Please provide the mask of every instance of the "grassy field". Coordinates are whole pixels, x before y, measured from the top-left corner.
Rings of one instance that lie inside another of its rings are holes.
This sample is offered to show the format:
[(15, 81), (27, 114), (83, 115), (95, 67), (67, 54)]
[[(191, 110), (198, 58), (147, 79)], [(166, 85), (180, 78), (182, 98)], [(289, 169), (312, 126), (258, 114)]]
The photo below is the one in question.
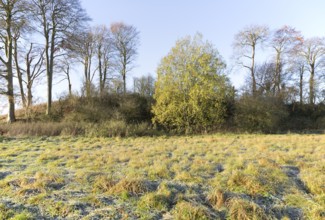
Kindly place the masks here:
[(110, 139), (100, 138), (57, 137), (53, 138), (3, 138), (0, 143), (0, 219), (185, 219), (311, 219), (325, 219), (325, 135), (208, 135), (207, 136)]

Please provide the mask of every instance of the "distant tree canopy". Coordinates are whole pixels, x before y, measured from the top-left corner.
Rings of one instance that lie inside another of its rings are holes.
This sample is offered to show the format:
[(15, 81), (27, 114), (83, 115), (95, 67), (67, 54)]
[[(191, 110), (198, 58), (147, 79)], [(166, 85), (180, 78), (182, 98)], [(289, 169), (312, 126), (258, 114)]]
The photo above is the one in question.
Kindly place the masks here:
[(231, 86), (228, 79), (224, 74), (226, 65), (217, 51), (212, 44), (203, 40), (202, 35), (197, 34), (193, 37), (186, 37), (178, 41), (167, 56), (163, 58), (157, 70), (158, 78), (155, 87), (155, 92), (154, 97), (156, 102), (152, 110), (154, 116), (153, 121), (169, 129), (188, 132), (206, 131), (219, 126), (224, 122), (227, 110), (227, 99), (233, 95)]

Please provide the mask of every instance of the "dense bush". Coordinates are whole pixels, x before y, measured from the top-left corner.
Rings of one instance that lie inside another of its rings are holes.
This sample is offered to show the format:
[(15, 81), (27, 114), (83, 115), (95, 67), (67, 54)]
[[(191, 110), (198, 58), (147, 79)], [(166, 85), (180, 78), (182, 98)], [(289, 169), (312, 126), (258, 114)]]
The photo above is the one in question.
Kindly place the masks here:
[(120, 94), (112, 94), (99, 97), (93, 97), (89, 98), (83, 97), (79, 97), (69, 98), (62, 102), (63, 107), (66, 113), (64, 119), (68, 121), (81, 122), (87, 122), (96, 123), (111, 120), (125, 121), (127, 123), (140, 123), (146, 121), (150, 121), (151, 117), (150, 109), (151, 107), (150, 105), (151, 101), (146, 98), (136, 94), (118, 95)]
[(324, 130), (325, 128), (325, 105), (321, 103), (317, 105), (313, 105), (305, 104), (302, 105), (298, 103), (294, 103), (287, 106), (287, 110), (289, 115), (287, 123), (285, 128), (286, 130), (297, 131), (318, 130)]
[(193, 37), (189, 37), (179, 40), (167, 56), (163, 58), (158, 68), (158, 78), (156, 82), (154, 98), (156, 102), (153, 106), (152, 111), (154, 115), (153, 121), (169, 130), (174, 130), (186, 133), (193, 133), (209, 131), (221, 126), (226, 121), (227, 113), (227, 102), (233, 95), (233, 90), (228, 79), (224, 74), (225, 64), (222, 59), (217, 50), (208, 42), (203, 41), (202, 36), (198, 34)]
[(136, 124), (128, 124), (124, 121), (111, 120), (100, 123), (90, 123), (60, 122), (53, 122), (49, 123), (39, 122), (33, 122), (29, 123), (23, 122), (11, 124), (0, 124), (0, 130), (1, 134), (12, 137), (18, 137), (41, 136), (76, 136), (103, 137), (119, 137), (142, 136), (154, 136), (162, 134), (153, 128), (151, 124), (144, 122)]
[[(285, 104), (279, 99), (273, 97), (244, 95), (235, 100), (230, 96), (224, 99), (223, 123), (221, 128), (220, 124), (208, 117), (210, 123), (208, 127), (204, 124), (189, 124), (190, 128), (183, 127), (183, 130), (175, 130), (173, 126), (162, 126), (159, 124), (154, 125), (151, 123), (152, 115), (150, 111), (153, 100), (149, 97), (144, 97), (137, 94), (118, 95), (118, 94), (105, 95), (105, 96), (89, 98), (74, 96), (63, 98), (53, 104), (53, 113), (50, 117), (42, 114), (46, 106), (44, 105), (38, 105), (32, 108), (27, 115), (22, 111), (17, 111), (19, 116), (20, 122), (9, 124), (0, 124), (0, 135), (13, 136), (43, 136), (76, 135), (103, 137), (154, 136), (162, 134), (173, 134), (181, 132), (202, 133), (202, 131), (227, 131), (250, 132), (273, 133), (296, 132), (304, 132), (323, 133), (325, 128), (325, 105), (321, 103), (313, 105), (296, 103), (290, 104)], [(179, 108), (183, 105), (179, 105), (175, 102), (174, 108)], [(208, 111), (217, 111), (214, 107)]]
[(282, 131), (285, 126), (285, 122), (287, 119), (288, 114), (286, 109), (284, 105), (280, 101), (275, 98), (267, 97), (242, 96), (236, 103), (235, 119), (235, 126), (239, 131), (250, 132), (255, 132), (272, 133)]
[(53, 108), (52, 115), (46, 116), (42, 113), (46, 105), (40, 105), (36, 106), (26, 115), (24, 111), (20, 111), (20, 122), (11, 124), (0, 124), (0, 132), (5, 135), (10, 136), (47, 136), (70, 135), (79, 135), (105, 137), (155, 135), (159, 133), (154, 130), (150, 122), (151, 118), (150, 110), (152, 101), (149, 97), (144, 97), (137, 94), (129, 94), (125, 95), (113, 94), (103, 96), (90, 98), (75, 96), (64, 97), (54, 103)]

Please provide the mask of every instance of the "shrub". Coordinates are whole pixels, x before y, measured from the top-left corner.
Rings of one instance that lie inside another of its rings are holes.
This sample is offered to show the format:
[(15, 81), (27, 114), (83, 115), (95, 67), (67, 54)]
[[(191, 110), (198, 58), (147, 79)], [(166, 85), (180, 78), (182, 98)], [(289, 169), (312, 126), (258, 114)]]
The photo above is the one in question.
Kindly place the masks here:
[(102, 123), (96, 124), (88, 124), (85, 129), (86, 130), (85, 132), (87, 136), (94, 137), (125, 137), (127, 133), (127, 126), (125, 122), (124, 121), (110, 120), (112, 121), (107, 121)]
[(255, 97), (244, 95), (236, 102), (235, 123), (236, 127), (241, 131), (249, 132), (253, 132), (274, 133), (283, 130), (285, 125), (284, 123), (287, 118), (288, 114), (282, 103), (278, 99), (270, 97), (266, 97), (258, 96), (260, 97)]
[(158, 124), (164, 126), (165, 128), (187, 133), (204, 132), (218, 128), (224, 123), (227, 116), (227, 101), (233, 97), (233, 92), (228, 79), (224, 74), (225, 64), (222, 58), (212, 44), (203, 40), (202, 35), (198, 34), (193, 37), (187, 37), (178, 41), (175, 46), (167, 56), (163, 58), (158, 68), (158, 78), (155, 87), (155, 92), (154, 97), (156, 102), (152, 109), (154, 116), (153, 121)]
[(137, 124), (127, 124), (125, 121), (121, 120), (108, 120), (110, 121), (105, 121), (101, 123), (96, 123), (86, 124), (85, 128), (85, 132), (86, 136), (95, 137), (120, 137), (141, 136), (153, 136), (158, 134), (159, 136), (159, 131), (155, 130), (151, 125), (145, 122)]
[[(151, 136), (160, 135), (161, 133), (153, 128), (151, 125), (145, 122), (137, 124), (128, 124), (122, 120), (111, 120), (98, 123), (91, 123), (61, 122), (21, 122), (10, 124), (0, 124), (0, 130), (5, 136), (18, 137), (43, 136), (74, 136), (85, 135), (91, 137), (115, 137), (138, 136)], [(4, 137), (1, 136), (0, 135), (0, 143)]]
[(110, 94), (97, 97), (92, 97), (88, 98), (82, 97), (78, 97), (68, 98), (66, 102), (67, 108), (65, 111), (65, 120), (69, 121), (78, 122), (82, 121), (92, 123), (99, 123), (105, 121), (124, 121), (129, 124), (132, 123), (140, 123), (146, 121), (150, 121), (151, 117), (150, 109), (151, 101), (146, 98), (139, 96), (141, 95), (133, 94), (120, 95), (118, 94)]

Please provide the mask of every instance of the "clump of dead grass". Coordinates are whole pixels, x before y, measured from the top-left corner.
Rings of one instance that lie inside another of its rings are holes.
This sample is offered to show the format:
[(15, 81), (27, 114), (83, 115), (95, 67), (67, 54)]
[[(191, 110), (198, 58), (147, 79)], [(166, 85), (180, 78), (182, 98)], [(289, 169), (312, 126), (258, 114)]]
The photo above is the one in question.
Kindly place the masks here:
[(206, 220), (213, 219), (206, 207), (203, 206), (203, 205), (186, 201), (179, 201), (176, 205), (172, 211), (174, 219), (177, 220)]
[(152, 186), (145, 180), (137, 178), (133, 179), (134, 178), (126, 178), (128, 177), (121, 179), (120, 181), (112, 186), (108, 192), (108, 193), (112, 194), (117, 195), (124, 193), (127, 193), (131, 195), (138, 196), (142, 195), (143, 194), (152, 190)]
[(232, 198), (227, 202), (228, 214), (228, 219), (233, 220), (267, 220), (271, 218), (271, 217), (272, 216), (268, 217), (263, 209), (255, 203), (251, 201), (248, 201), (244, 199), (240, 198)]
[(214, 208), (217, 210), (221, 209), (221, 208), (225, 207), (226, 202), (228, 199), (228, 195), (221, 189), (216, 188), (216, 189), (213, 190), (208, 194), (207, 199), (209, 203)]

